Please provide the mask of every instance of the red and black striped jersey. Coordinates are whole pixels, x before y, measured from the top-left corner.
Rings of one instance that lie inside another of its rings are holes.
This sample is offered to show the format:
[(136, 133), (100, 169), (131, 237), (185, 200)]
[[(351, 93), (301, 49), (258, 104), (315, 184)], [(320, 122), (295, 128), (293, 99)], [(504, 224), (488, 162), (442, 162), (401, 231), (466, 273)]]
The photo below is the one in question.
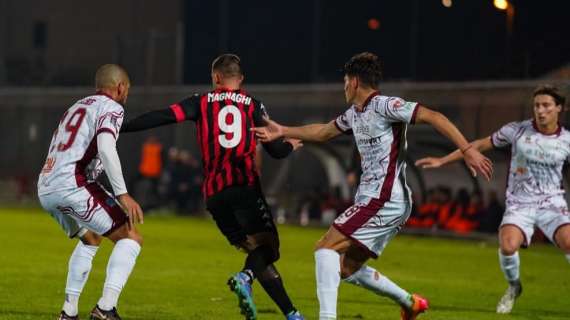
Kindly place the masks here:
[[(264, 125), (263, 117), (267, 115), (264, 105), (243, 90), (232, 90), (220, 88), (213, 91), (194, 95), (163, 110), (151, 111), (123, 124), (121, 132), (133, 132), (172, 123), (190, 120), (196, 122), (198, 143), (201, 152), (204, 176), (203, 189), (203, 194), (207, 198), (229, 186), (236, 185), (255, 185), (258, 181), (258, 175), (255, 164), (256, 140), (254, 132), (250, 128)], [(274, 158), (282, 158), (287, 156), (293, 149), (291, 144), (281, 140), (263, 144), (265, 150)]]
[(204, 175), (203, 192), (205, 196), (209, 197), (231, 185), (254, 185), (258, 178), (255, 162), (256, 141), (254, 133), (250, 128), (263, 125), (262, 118), (265, 114), (264, 106), (244, 91), (238, 90), (216, 89), (216, 90), (187, 98), (181, 102), (170, 106), (176, 117), (177, 122), (191, 120), (196, 122), (198, 144), (201, 151)]

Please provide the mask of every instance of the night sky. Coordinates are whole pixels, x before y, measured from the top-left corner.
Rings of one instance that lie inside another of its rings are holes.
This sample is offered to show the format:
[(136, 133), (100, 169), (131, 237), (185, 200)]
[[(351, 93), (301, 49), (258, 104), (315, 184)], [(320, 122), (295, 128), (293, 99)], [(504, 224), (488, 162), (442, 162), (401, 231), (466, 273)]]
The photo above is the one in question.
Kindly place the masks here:
[[(185, 83), (205, 83), (209, 81), (208, 65), (219, 52), (233, 51), (241, 56), (249, 83), (327, 82), (340, 80), (338, 70), (352, 54), (363, 51), (370, 51), (379, 55), (384, 62), (384, 79), (430, 81), (536, 78), (569, 62), (570, 44), (567, 31), (568, 7), (565, 1), (545, 0), (512, 1), (515, 9), (514, 27), (510, 41), (507, 35), (506, 13), (495, 8), (492, 0), (455, 0), (450, 8), (443, 7), (441, 0), (414, 0), (382, 1), (362, 0), (342, 1), (318, 0), (261, 1), (257, 0), (242, 1), (220, 0), (216, 1), (187, 1), (185, 10), (186, 32)], [(376, 19), (380, 22), (378, 30), (369, 29), (368, 19)]]

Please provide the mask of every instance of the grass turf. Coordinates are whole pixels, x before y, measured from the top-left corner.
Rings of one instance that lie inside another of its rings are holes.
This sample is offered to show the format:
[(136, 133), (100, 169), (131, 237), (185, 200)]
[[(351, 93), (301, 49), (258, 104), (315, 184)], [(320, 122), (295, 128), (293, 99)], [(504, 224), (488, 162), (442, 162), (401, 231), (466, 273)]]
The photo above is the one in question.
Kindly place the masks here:
[[(463, 319), (467, 320), (488, 319), (541, 319), (545, 320), (570, 319), (570, 267), (560, 252), (552, 246), (538, 245), (521, 252), (524, 292), (511, 315), (499, 316), (494, 313), (496, 303), (506, 287), (498, 265), (496, 244), (492, 243), (402, 236), (397, 236), (388, 246), (381, 258), (369, 263), (408, 290), (421, 293), (430, 299), (432, 309), (419, 319)], [(147, 216), (141, 230), (145, 238), (143, 250), (133, 273), (120, 299), (119, 309), (125, 320), (146, 319), (241, 319), (235, 298), (226, 287), (227, 278), (242, 267), (244, 256), (228, 245), (211, 220), (168, 216), (155, 217)], [(0, 209), (0, 319), (55, 319), (63, 300), (68, 257), (77, 242), (67, 239), (56, 223), (46, 214), (36, 209)], [(317, 319), (318, 305), (316, 297), (312, 245), (326, 230), (281, 226), (282, 254), (278, 266), (294, 304), (310, 319)], [(348, 284), (341, 284), (338, 307), (339, 319), (399, 319), (399, 307), (389, 300)], [(112, 247), (109, 242), (104, 242), (95, 259), (93, 268), (80, 302), (80, 314), (84, 319), (99, 297), (104, 279), (106, 262)], [(259, 312), (259, 319), (284, 319), (257, 283), (253, 289)]]

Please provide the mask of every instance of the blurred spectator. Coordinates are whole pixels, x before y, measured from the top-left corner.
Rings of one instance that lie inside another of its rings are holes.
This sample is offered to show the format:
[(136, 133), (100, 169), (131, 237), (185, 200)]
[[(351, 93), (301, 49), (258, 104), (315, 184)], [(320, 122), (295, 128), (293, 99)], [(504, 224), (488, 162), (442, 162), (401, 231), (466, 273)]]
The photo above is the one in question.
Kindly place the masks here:
[(139, 165), (139, 170), (138, 175), (133, 184), (134, 189), (138, 199), (141, 199), (141, 206), (147, 210), (155, 207), (159, 205), (160, 201), (158, 193), (158, 185), (162, 170), (162, 145), (156, 136), (149, 136), (142, 145), (141, 154), (141, 159)]
[(463, 188), (458, 191), (449, 217), (446, 221), (442, 221), (444, 228), (459, 233), (468, 233), (476, 229), (479, 224), (478, 219), (482, 210), (482, 207), (479, 194), (475, 193), (473, 198), (466, 189)]
[(486, 205), (480, 192), (476, 191), (471, 194), (465, 189), (459, 189), (454, 200), (451, 199), (451, 190), (443, 186), (439, 186), (435, 188), (427, 190), (426, 195), (426, 199), (424, 202), (416, 201), (417, 211), (413, 211), (407, 222), (407, 226), (413, 228), (432, 228), (448, 230), (463, 234), (478, 231), (488, 233), (497, 233), (502, 217), (504, 210), (502, 203), (500, 202), (496, 191), (491, 191), (487, 194), (488, 200)]
[(177, 164), (179, 155), (179, 149), (175, 147), (169, 147), (167, 155), (167, 159), (164, 168), (163, 173), (160, 180), (158, 189), (162, 199), (168, 204), (174, 199), (175, 189), (173, 182), (175, 172), (175, 168)]
[(159, 178), (161, 174), (162, 170), (162, 145), (156, 136), (149, 136), (146, 140), (142, 146), (141, 159), (139, 166), (139, 173), (143, 178), (152, 180), (156, 182)]
[(437, 215), (437, 222), (436, 226), (441, 229), (444, 229), (446, 223), (450, 218), (452, 214), (453, 205), (452, 196), (452, 192), (450, 188), (445, 186), (439, 186), (436, 190), (436, 200), (438, 204)]
[(431, 189), (427, 191), (426, 201), (418, 205), (416, 203), (417, 210), (413, 210), (411, 215), (406, 224), (411, 227), (424, 228), (430, 228), (436, 224), (438, 217), (439, 208), (441, 203), (439, 203), (436, 189)]
[(170, 165), (169, 163), (170, 179), (170, 200), (174, 201), (178, 212), (184, 214), (192, 213), (196, 212), (201, 202), (201, 174), (199, 164), (195, 157), (188, 150), (174, 151), (173, 149), (171, 155), (169, 152)]
[(459, 233), (467, 233), (475, 230), (480, 225), (480, 220), (484, 214), (484, 207), (480, 193), (474, 192), (471, 196), (466, 189), (460, 189), (457, 193), (456, 198), (452, 200), (451, 193), (451, 189), (444, 186), (439, 186), (434, 189), (428, 189), (426, 199), (423, 203), (417, 204), (417, 211), (413, 209), (412, 214), (407, 223), (408, 227), (423, 228), (433, 228), (449, 230)]
[(185, 164), (188, 168), (189, 172), (189, 178), (188, 203), (187, 209), (192, 213), (196, 213), (198, 210), (202, 201), (201, 194), (202, 178), (202, 174), (199, 161), (192, 153), (188, 152), (188, 158), (187, 156)]

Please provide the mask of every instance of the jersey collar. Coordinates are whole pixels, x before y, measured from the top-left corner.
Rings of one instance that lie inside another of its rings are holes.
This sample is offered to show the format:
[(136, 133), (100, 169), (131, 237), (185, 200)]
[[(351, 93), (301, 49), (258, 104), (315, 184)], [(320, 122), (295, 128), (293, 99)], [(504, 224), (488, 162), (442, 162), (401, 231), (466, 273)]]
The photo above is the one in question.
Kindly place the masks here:
[(226, 87), (219, 87), (214, 89), (215, 92), (233, 92), (238, 91), (242, 92), (243, 90), (241, 88), (235, 89), (230, 89)]
[(112, 100), (113, 100), (111, 96), (104, 92), (100, 90), (98, 91), (96, 91), (96, 95), (102, 95), (107, 97)]
[(559, 136), (561, 132), (561, 127), (560, 123), (557, 123), (557, 127), (556, 131), (550, 134), (546, 134), (540, 131), (537, 125), (535, 120), (533, 118), (532, 123), (532, 125), (534, 129), (534, 130), (543, 135), (548, 136)]
[(380, 95), (380, 92), (378, 91), (374, 91), (374, 92), (370, 94), (364, 102), (363, 104), (362, 111), (358, 111), (358, 110), (355, 106), (355, 110), (358, 112), (365, 112), (367, 108), (367, 107), (370, 103), (371, 99), (375, 97), (376, 96)]

